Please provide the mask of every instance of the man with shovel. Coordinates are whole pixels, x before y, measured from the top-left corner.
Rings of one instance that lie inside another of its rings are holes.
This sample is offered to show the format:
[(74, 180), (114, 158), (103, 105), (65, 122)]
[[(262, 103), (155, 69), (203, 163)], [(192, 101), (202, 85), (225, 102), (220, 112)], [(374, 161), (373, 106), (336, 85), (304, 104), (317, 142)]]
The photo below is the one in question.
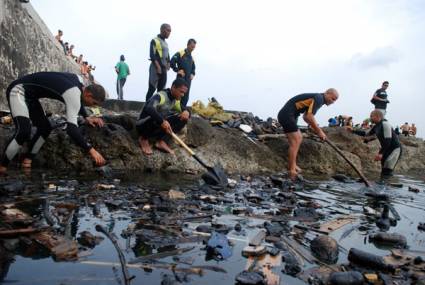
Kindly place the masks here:
[(378, 154), (374, 158), (375, 161), (380, 161), (382, 169), (381, 172), (381, 177), (385, 178), (389, 177), (393, 175), (393, 171), (398, 161), (401, 156), (401, 145), (398, 136), (392, 127), (384, 117), (384, 113), (380, 110), (376, 109), (370, 113), (370, 119), (375, 125), (369, 132), (359, 131), (354, 132), (359, 135), (365, 136), (364, 142), (366, 143), (375, 139), (376, 137), (379, 140), (381, 147)]
[(176, 133), (183, 129), (190, 117), (190, 113), (180, 101), (188, 89), (187, 82), (181, 78), (177, 78), (172, 84), (171, 88), (160, 91), (150, 98), (146, 103), (139, 117), (136, 127), (139, 134), (139, 144), (144, 154), (149, 155), (153, 153), (148, 139), (156, 139), (155, 147), (158, 149), (168, 153), (174, 154), (174, 152), (165, 141), (173, 132)]
[(298, 128), (297, 124), (298, 118), (302, 112), (304, 113), (303, 118), (306, 123), (310, 125), (310, 126), (322, 140), (326, 140), (326, 135), (318, 125), (314, 116), (318, 110), (324, 105), (322, 104), (331, 105), (338, 99), (339, 95), (336, 89), (331, 88), (322, 93), (309, 93), (297, 95), (289, 100), (280, 111), (278, 115), (278, 122), (281, 124), (288, 139), (289, 146), (288, 153), (288, 170), (290, 178), (294, 180), (297, 176), (297, 175), (301, 170), (297, 165), (296, 160), (299, 148), (302, 141), (302, 135)]

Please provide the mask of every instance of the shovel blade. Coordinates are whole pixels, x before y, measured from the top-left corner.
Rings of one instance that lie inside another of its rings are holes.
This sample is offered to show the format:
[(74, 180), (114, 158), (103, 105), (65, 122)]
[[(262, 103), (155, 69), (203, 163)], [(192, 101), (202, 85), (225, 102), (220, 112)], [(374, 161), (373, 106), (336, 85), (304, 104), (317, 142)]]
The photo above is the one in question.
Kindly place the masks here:
[(224, 171), (223, 167), (219, 164), (217, 164), (213, 167), (208, 167), (208, 172), (204, 173), (202, 176), (202, 178), (206, 184), (213, 186), (218, 186), (216, 187), (224, 188), (227, 186), (228, 182), (227, 176)]

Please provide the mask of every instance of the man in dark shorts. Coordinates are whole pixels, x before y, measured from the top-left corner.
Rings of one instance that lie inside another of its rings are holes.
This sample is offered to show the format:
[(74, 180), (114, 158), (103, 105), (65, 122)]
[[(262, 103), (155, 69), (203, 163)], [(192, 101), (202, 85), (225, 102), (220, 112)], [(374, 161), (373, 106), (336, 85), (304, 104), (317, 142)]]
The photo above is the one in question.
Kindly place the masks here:
[[(95, 117), (88, 117), (82, 104), (89, 106), (95, 106), (101, 104), (105, 99), (105, 91), (103, 87), (97, 84), (93, 84), (86, 87), (83, 86), (82, 78), (73, 73), (51, 72), (40, 72), (21, 77), (10, 84), (6, 90), (6, 94), (10, 109), (15, 125), (15, 133), (8, 144), (3, 154), (0, 164), (0, 173), (6, 172), (8, 164), (18, 153), (25, 142), (29, 142), (29, 148), (21, 165), (25, 168), (31, 168), (32, 159), (38, 152), (51, 132), (52, 128), (39, 101), (40, 98), (47, 98), (61, 101), (65, 104), (66, 110), (67, 125), (66, 129), (68, 134), (74, 142), (89, 154), (98, 165), (102, 165), (106, 162), (102, 155), (95, 150), (86, 140), (81, 133), (77, 123), (78, 115), (82, 115), (87, 123), (93, 126), (103, 126), (103, 120)], [(31, 122), (38, 129), (31, 139)]]
[(296, 160), (298, 151), (302, 141), (302, 135), (297, 126), (297, 120), (301, 113), (304, 113), (303, 118), (306, 123), (310, 125), (310, 126), (322, 140), (326, 140), (326, 135), (318, 125), (314, 116), (316, 114), (317, 110), (321, 108), (323, 104), (330, 105), (334, 103), (338, 99), (339, 95), (336, 89), (330, 88), (324, 93), (307, 93), (298, 95), (290, 99), (279, 112), (278, 116), (278, 120), (287, 136), (289, 145), (288, 156), (288, 171), (291, 179), (295, 179), (297, 175), (301, 170), (297, 165)]
[(172, 84), (171, 89), (165, 89), (154, 94), (146, 103), (139, 117), (136, 127), (139, 134), (139, 144), (144, 154), (149, 155), (153, 153), (148, 139), (156, 139), (155, 147), (160, 150), (164, 151), (168, 153), (174, 154), (174, 151), (170, 148), (166, 142), (172, 132), (176, 133), (183, 129), (190, 117), (190, 113), (181, 102), (181, 98), (184, 96), (188, 89), (188, 83), (182, 78), (177, 78)]
[(398, 136), (392, 127), (384, 117), (384, 114), (379, 110), (375, 110), (371, 112), (370, 117), (371, 121), (375, 124), (373, 128), (367, 132), (361, 131), (355, 131), (354, 133), (367, 137), (364, 140), (366, 143), (378, 137), (381, 147), (378, 153), (373, 160), (381, 162), (381, 178), (385, 178), (389, 177), (393, 175), (393, 171), (398, 162), (402, 152), (400, 142)]

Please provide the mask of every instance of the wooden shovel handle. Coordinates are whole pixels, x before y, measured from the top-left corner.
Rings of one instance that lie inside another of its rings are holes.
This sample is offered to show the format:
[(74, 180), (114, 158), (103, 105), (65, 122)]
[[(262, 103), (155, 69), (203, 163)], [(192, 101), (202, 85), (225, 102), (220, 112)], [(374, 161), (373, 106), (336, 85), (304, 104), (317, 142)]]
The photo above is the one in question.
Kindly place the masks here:
[(194, 151), (187, 146), (173, 131), (171, 134), (174, 140), (176, 140), (189, 154), (193, 156), (195, 155)]
[(370, 187), (371, 185), (370, 183), (364, 175), (354, 164), (347, 156), (343, 153), (342, 152), (333, 142), (328, 139), (326, 139), (325, 142), (329, 144), (341, 157), (345, 159), (348, 164), (352, 167), (361, 178), (367, 187)]

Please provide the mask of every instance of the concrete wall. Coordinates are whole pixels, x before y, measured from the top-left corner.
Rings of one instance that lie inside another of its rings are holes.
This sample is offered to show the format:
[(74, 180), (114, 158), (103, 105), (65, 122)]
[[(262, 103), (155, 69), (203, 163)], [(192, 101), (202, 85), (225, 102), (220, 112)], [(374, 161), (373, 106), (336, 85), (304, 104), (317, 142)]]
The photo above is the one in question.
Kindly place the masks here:
[[(61, 71), (79, 73), (79, 66), (69, 58), (65, 56), (62, 47), (56, 41), (53, 35), (30, 4), (25, 4), (15, 0), (0, 0), (0, 65), (1, 69), (0, 76), (0, 109), (8, 109), (5, 93), (8, 84), (17, 78), (26, 74), (41, 71)], [(51, 102), (50, 107), (55, 108), (59, 105), (51, 105)]]

